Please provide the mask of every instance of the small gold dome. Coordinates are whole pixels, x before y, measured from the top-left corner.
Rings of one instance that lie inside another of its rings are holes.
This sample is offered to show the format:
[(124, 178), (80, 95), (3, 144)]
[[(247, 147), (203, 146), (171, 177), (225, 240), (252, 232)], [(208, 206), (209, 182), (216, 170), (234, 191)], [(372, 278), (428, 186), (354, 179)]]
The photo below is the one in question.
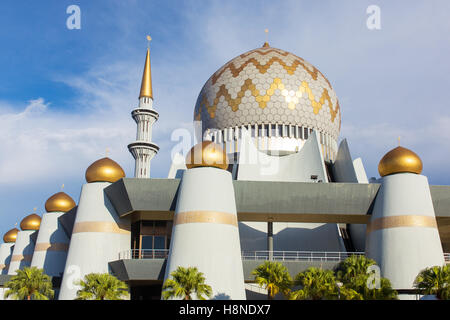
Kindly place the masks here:
[(378, 170), (381, 176), (383, 177), (387, 175), (398, 173), (404, 173), (406, 172), (419, 174), (422, 172), (423, 166), (422, 162), (420, 158), (417, 154), (410, 150), (400, 146), (388, 152), (380, 161), (378, 166)]
[(17, 228), (13, 228), (4, 234), (3, 241), (6, 243), (12, 243), (16, 241), (17, 237), (17, 235), (19, 231)]
[(41, 217), (34, 213), (27, 216), (22, 220), (20, 224), (20, 228), (23, 230), (39, 230), (40, 225), (41, 221)]
[(45, 208), (47, 212), (66, 212), (70, 210), (77, 205), (76, 204), (75, 202), (70, 196), (63, 192), (60, 192), (53, 195), (49, 198), (48, 199), (45, 204)]
[(226, 153), (219, 145), (214, 143), (211, 141), (205, 141), (192, 147), (186, 157), (186, 167), (189, 169), (197, 167), (214, 167), (226, 170), (228, 166), (229, 161)]
[(124, 177), (125, 177), (125, 173), (119, 164), (109, 158), (105, 157), (92, 163), (87, 169), (85, 175), (86, 180), (88, 183), (95, 182), (115, 182)]

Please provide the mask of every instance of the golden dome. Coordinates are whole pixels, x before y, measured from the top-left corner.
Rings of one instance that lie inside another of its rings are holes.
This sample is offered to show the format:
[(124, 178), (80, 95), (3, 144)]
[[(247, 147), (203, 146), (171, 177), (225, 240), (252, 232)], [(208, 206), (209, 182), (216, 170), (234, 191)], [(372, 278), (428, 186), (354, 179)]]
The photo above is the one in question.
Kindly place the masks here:
[(4, 234), (3, 241), (6, 243), (12, 243), (16, 241), (17, 237), (17, 235), (19, 231), (17, 228), (13, 228)]
[(63, 192), (60, 192), (53, 195), (49, 198), (48, 199), (45, 204), (45, 208), (47, 212), (66, 212), (70, 210), (77, 205), (76, 204), (75, 202), (70, 196)]
[(40, 225), (41, 221), (41, 217), (34, 213), (27, 216), (22, 220), (20, 224), (20, 228), (23, 230), (39, 230)]
[(406, 172), (419, 174), (422, 172), (423, 166), (422, 162), (418, 155), (412, 151), (407, 149), (400, 146), (388, 152), (380, 161), (378, 167), (379, 174), (383, 177), (392, 174)]
[(115, 182), (121, 178), (125, 177), (125, 173), (119, 164), (109, 158), (105, 157), (92, 163), (87, 169), (85, 175), (86, 180), (88, 183), (95, 182)]
[(226, 170), (229, 162), (226, 153), (219, 145), (214, 143), (211, 141), (205, 141), (192, 147), (186, 157), (186, 167), (189, 169), (197, 167), (214, 167)]

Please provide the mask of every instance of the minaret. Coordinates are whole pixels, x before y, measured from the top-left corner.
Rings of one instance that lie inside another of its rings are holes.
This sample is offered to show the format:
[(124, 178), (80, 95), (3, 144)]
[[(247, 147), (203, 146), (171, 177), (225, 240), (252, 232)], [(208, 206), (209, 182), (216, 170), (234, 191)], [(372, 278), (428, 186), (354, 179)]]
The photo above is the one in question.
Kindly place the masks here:
[[(135, 178), (150, 178), (150, 162), (159, 149), (157, 145), (151, 142), (152, 134), (152, 124), (157, 121), (159, 115), (153, 108), (153, 99), (151, 75), (150, 51), (148, 46), (146, 57), (139, 98), (139, 104), (137, 108), (133, 110), (131, 114), (137, 125), (137, 130), (136, 141), (128, 145), (129, 150), (135, 159)], [(151, 38), (147, 36), (148, 41), (150, 42)]]

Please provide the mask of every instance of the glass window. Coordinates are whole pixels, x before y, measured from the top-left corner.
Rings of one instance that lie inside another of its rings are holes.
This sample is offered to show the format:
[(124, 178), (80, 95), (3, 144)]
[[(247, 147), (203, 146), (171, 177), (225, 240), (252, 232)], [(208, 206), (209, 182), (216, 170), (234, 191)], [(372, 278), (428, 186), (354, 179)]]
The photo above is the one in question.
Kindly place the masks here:
[(304, 128), (304, 139), (307, 140), (308, 138), (308, 128)]
[(153, 236), (142, 236), (141, 245), (141, 249), (153, 249)]
[(159, 236), (155, 236), (154, 239), (154, 249), (165, 249), (165, 237)]

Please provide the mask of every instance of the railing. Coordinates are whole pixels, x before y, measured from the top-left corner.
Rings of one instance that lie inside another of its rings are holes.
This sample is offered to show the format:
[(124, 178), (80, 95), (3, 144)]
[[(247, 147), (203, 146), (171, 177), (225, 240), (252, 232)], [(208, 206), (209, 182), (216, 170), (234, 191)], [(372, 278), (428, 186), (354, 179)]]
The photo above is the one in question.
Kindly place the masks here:
[[(242, 260), (263, 260), (286, 261), (342, 261), (353, 255), (364, 255), (364, 252), (335, 252), (313, 251), (242, 251)], [(169, 249), (131, 249), (119, 253), (119, 260), (130, 259), (164, 259), (168, 257)], [(446, 263), (450, 263), (450, 253), (444, 253), (444, 258)]]
[(167, 249), (130, 249), (132, 250), (127, 250), (119, 253), (119, 260), (130, 259), (164, 259), (168, 257), (169, 250)]
[(242, 260), (263, 260), (286, 261), (340, 261), (344, 260), (350, 256), (355, 255), (364, 255), (364, 252), (338, 252), (304, 251), (243, 251), (242, 254)]

